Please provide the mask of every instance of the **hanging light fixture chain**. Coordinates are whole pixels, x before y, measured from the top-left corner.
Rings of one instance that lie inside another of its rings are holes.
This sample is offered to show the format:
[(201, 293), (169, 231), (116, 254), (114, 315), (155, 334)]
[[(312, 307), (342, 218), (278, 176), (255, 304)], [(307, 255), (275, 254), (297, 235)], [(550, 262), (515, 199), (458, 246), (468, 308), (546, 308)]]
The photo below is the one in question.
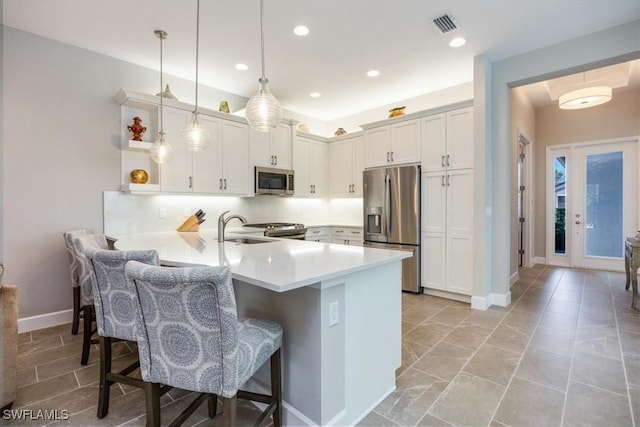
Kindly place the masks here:
[(163, 121), (163, 97), (164, 99), (163, 92), (163, 40), (167, 38), (168, 34), (161, 30), (155, 30), (154, 33), (160, 40), (160, 94), (159, 92), (160, 98), (160, 127), (159, 134), (161, 139), (164, 140)]
[(196, 59), (195, 82), (195, 107), (194, 114), (198, 115), (198, 74), (199, 52), (199, 39), (200, 17), (200, 0), (197, 0), (197, 7), (196, 30)]
[(265, 80), (265, 64), (264, 33), (263, 19), (264, 11), (263, 13), (264, 5), (264, 0), (260, 0), (260, 16), (261, 38), (261, 57), (262, 73), (261, 80)]

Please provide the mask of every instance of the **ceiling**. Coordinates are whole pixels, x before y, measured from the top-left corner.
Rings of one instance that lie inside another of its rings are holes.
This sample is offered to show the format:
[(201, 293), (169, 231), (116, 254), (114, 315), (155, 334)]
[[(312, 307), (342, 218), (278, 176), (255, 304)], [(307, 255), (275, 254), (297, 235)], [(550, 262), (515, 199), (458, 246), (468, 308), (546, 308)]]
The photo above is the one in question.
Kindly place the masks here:
[[(264, 27), (267, 75), (272, 91), (286, 109), (323, 120), (330, 120), (473, 80), (473, 56), (484, 54), (494, 61), (640, 19), (640, 2), (635, 0), (546, 1), (540, 0), (450, 1), (384, 0), (265, 0)], [(196, 0), (3, 0), (3, 24), (154, 69), (159, 69), (159, 42), (152, 30), (162, 29), (170, 35), (164, 43), (164, 71), (194, 81)], [(200, 66), (199, 79), (201, 83), (248, 97), (256, 90), (260, 69), (260, 49), (259, 2), (255, 0), (201, 0)], [(431, 21), (444, 13), (452, 14), (459, 28), (443, 36)], [(459, 34), (467, 38), (466, 46), (454, 49), (448, 46), (448, 41)], [(310, 34), (304, 37), (295, 36), (291, 30), (300, 23), (310, 28)], [(364, 75), (370, 69), (380, 70), (380, 76), (373, 78)], [(240, 62), (248, 64), (248, 71), (238, 71), (233, 67)], [(322, 93), (318, 98), (309, 97), (310, 92)]]

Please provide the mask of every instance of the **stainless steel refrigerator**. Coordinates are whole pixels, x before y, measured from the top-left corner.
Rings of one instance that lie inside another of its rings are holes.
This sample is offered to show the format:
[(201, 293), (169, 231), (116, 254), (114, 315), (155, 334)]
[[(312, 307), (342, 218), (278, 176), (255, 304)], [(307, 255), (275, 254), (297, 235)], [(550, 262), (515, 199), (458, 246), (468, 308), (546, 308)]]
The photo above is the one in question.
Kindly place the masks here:
[(402, 287), (404, 291), (421, 292), (420, 269), (420, 198), (421, 194), (420, 185), (420, 165), (410, 165), (398, 167), (373, 169), (363, 171), (364, 227), (364, 246), (410, 251), (414, 256), (403, 260), (402, 273)]

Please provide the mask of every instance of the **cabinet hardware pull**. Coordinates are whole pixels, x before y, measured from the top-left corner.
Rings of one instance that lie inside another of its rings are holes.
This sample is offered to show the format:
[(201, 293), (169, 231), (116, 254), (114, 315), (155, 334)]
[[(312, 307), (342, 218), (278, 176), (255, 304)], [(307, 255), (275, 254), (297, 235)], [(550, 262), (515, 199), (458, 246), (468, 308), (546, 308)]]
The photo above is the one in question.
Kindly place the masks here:
[(387, 154), (387, 162), (391, 161), (390, 160), (390, 152), (385, 153)]
[(445, 165), (445, 157), (443, 154), (441, 157), (441, 166), (444, 167)]
[(227, 188), (227, 182), (226, 177), (224, 180), (223, 178), (224, 186), (224, 190), (228, 189)]
[(222, 186), (222, 178), (220, 178), (219, 181), (219, 188), (221, 191), (223, 187)]
[(189, 188), (193, 188), (193, 183), (192, 176), (189, 176)]
[(443, 174), (441, 177), (441, 184), (444, 188), (445, 184), (445, 177)]
[(447, 175), (446, 183), (448, 187), (449, 185), (450, 187), (450, 175)]
[(392, 150), (391, 153), (391, 162), (395, 161), (394, 160), (393, 156), (394, 152)]
[(446, 159), (446, 165), (449, 166), (450, 166), (450, 162), (449, 161), (450, 156), (451, 155), (447, 154)]
[(274, 157), (275, 156), (271, 155), (271, 165), (274, 165)]
[(275, 160), (275, 165), (279, 164), (278, 163), (278, 160), (277, 155), (274, 156)]

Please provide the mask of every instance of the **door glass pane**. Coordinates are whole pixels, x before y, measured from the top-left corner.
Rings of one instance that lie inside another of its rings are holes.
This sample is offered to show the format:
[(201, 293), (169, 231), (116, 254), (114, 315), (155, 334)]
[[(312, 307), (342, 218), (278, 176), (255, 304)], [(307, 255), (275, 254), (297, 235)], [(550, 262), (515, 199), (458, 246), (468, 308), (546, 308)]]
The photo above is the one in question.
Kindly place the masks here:
[(603, 154), (587, 155), (586, 168), (586, 221), (585, 225), (586, 251), (586, 256), (622, 257), (623, 227), (623, 152), (612, 152)]
[(554, 165), (555, 179), (554, 201), (555, 205), (555, 254), (565, 254), (566, 248), (566, 224), (565, 217), (566, 195), (566, 180), (567, 176), (566, 169), (566, 156), (555, 157)]

